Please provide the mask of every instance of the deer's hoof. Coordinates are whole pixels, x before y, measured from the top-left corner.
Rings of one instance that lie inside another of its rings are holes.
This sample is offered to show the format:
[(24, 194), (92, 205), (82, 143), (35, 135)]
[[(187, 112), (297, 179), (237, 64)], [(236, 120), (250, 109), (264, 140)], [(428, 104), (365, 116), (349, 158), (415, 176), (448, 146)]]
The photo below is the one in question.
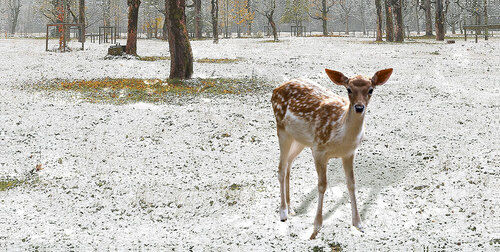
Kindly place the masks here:
[(362, 223), (356, 223), (358, 224), (353, 224), (353, 225), (359, 232), (364, 233), (364, 229), (362, 225), (360, 224)]
[(288, 211), (285, 207), (285, 209), (280, 209), (280, 219), (283, 223), (284, 222), (287, 220), (288, 216)]
[(310, 235), (310, 240), (311, 240), (315, 239), (318, 234), (320, 231), (322, 227), (322, 225), (320, 224), (314, 224), (314, 230), (311, 236)]

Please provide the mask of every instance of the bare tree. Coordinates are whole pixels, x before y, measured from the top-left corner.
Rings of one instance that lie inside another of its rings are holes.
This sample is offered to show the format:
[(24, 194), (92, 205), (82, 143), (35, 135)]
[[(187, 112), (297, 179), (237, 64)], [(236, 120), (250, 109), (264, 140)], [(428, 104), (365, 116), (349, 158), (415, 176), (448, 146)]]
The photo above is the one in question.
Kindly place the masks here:
[(488, 40), (488, 16), (487, 12), (488, 2), (487, 0), (484, 0), (484, 24), (486, 25), (485, 32), (485, 40)]
[(256, 9), (256, 12), (266, 17), (267, 20), (269, 25), (270, 25), (272, 30), (273, 36), (275, 42), (279, 41), (278, 38), (277, 28), (274, 20), (274, 16), (276, 7), (276, 0), (267, 0), (263, 2), (263, 5), (262, 9)]
[[(252, 27), (253, 17), (251, 21), (250, 19), (247, 23), (247, 35), (251, 36), (252, 32)], [(251, 0), (247, 0), (247, 8), (250, 13), (252, 13), (252, 4)]]
[(415, 23), (417, 24), (415, 24), (417, 32), (417, 35), (420, 35), (420, 25), (419, 20), (420, 22), (419, 11), (419, 5), (420, 7), (419, 1), (421, 0), (416, 0), (415, 7)]
[(218, 0), (211, 0), (211, 11), (212, 23), (213, 39), (214, 37), (213, 43), (217, 44), (219, 42), (218, 33), (218, 17), (219, 9)]
[[(283, 15), (282, 14), (281, 21), (284, 23), (288, 23), (293, 24), (296, 26), (302, 26), (303, 21), (308, 21), (309, 6), (307, 1), (305, 0), (286, 0), (286, 3)], [(302, 29), (297, 29), (297, 33), (300, 37), (302, 34)]]
[(9, 12), (10, 20), (10, 30), (12, 34), (15, 34), (19, 16), (20, 10), (22, 6), (20, 0), (9, 0), (8, 3)]
[(479, 0), (467, 0), (463, 1), (459, 0), (455, 0), (455, 4), (463, 10), (467, 11), (467, 12), (475, 18), (475, 24), (478, 25), (481, 23), (481, 14), (480, 7), (478, 1)]
[(345, 25), (345, 34), (349, 34), (349, 21), (352, 14), (353, 9), (353, 5), (352, 0), (344, 0), (339, 2), (339, 4), (341, 12), (340, 18), (341, 22)]
[(308, 13), (311, 18), (317, 20), (321, 20), (322, 24), (322, 29), (323, 35), (327, 36), (328, 34), (328, 25), (327, 27), (328, 19), (328, 14), (331, 10), (331, 8), (339, 1), (337, 0), (312, 0), (311, 5), (310, 9), (309, 7), (310, 12)]
[(168, 16), (167, 20), (169, 48), (171, 59), (170, 78), (175, 79), (186, 79), (191, 78), (193, 71), (193, 57), (186, 27), (185, 0), (165, 0), (165, 9)]
[(127, 38), (126, 53), (132, 55), (137, 55), (137, 29), (138, 21), (139, 7), (142, 1), (138, 0), (127, 0), (128, 8), (128, 29)]
[(462, 17), (462, 9), (456, 7), (459, 7), (456, 5), (451, 5), (452, 7), (447, 9), (446, 14), (446, 24), (451, 27), (452, 34), (456, 34), (456, 30), (458, 24), (459, 25), (461, 21)]
[(365, 9), (366, 5), (365, 4), (365, 0), (360, 0), (361, 2), (359, 6), (360, 8), (359, 13), (363, 31), (363, 35), (365, 35), (367, 34), (366, 30), (366, 26)]
[(111, 0), (103, 0), (102, 3), (103, 24), (105, 26), (110, 26), (111, 24)]

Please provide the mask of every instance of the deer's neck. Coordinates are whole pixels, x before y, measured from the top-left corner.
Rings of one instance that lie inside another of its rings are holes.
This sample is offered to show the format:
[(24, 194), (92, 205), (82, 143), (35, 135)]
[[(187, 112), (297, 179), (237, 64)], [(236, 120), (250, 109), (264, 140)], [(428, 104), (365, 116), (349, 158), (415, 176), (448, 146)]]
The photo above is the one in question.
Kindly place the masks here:
[(344, 139), (347, 140), (359, 140), (358, 138), (363, 137), (360, 135), (362, 135), (364, 124), (364, 113), (358, 114), (360, 113), (356, 113), (353, 105), (350, 105), (349, 108), (342, 119), (344, 128)]

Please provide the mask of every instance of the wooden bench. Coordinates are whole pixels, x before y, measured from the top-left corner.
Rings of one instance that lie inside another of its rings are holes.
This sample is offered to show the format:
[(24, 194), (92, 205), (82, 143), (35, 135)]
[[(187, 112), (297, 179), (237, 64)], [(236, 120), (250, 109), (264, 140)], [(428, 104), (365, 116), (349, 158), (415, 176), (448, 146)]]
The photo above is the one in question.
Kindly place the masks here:
[(491, 30), (500, 30), (500, 24), (491, 24), (489, 25), (467, 25), (463, 26), (465, 38), (465, 41), (467, 41), (467, 30), (474, 30), (475, 32), (475, 41), (477, 44), (478, 40), (478, 31), (484, 31), (485, 39), (486, 41), (488, 38), (488, 31)]

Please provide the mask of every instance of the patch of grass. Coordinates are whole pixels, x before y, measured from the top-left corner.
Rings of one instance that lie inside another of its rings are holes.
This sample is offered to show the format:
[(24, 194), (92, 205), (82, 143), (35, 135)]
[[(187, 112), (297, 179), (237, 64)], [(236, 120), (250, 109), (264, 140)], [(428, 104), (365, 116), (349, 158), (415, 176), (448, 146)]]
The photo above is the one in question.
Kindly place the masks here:
[(348, 35), (332, 35), (334, 34), (330, 35), (321, 35), (318, 34), (314, 35), (308, 35), (304, 37), (351, 37)]
[[(385, 41), (374, 41), (376, 40), (368, 41), (361, 41), (358, 43), (367, 44), (382, 44), (397, 45), (401, 45), (420, 44), (425, 44), (434, 45), (438, 43), (427, 41), (421, 41), (409, 40), (405, 38), (405, 41), (403, 42), (390, 42), (383, 40)], [(357, 43), (359, 42), (354, 42)]]
[(8, 178), (10, 177), (4, 178), (0, 178), (0, 192), (5, 191), (27, 184), (33, 185), (40, 181), (39, 180), (38, 176), (35, 171), (36, 170), (32, 170), (26, 177), (26, 178), (21, 179), (17, 178)]
[(189, 38), (190, 41), (200, 41), (209, 40), (213, 40), (213, 38), (205, 37), (199, 38), (193, 37), (195, 38)]
[(284, 41), (280, 40), (276, 41), (272, 40), (266, 40), (262, 41), (259, 41), (259, 43), (281, 43)]
[(0, 180), (0, 191), (5, 191), (16, 187), (21, 185), (26, 182), (24, 180), (12, 179), (6, 179), (4, 180)]
[(441, 54), (437, 51), (433, 51), (435, 52), (431, 52), (428, 54), (435, 55), (439, 55)]
[(230, 190), (240, 190), (242, 186), (238, 184), (233, 184), (230, 186)]
[(342, 251), (342, 247), (341, 244), (340, 244), (336, 242), (331, 242), (333, 243), (329, 243), (329, 247), (330, 247), (332, 252), (340, 252)]
[[(410, 39), (416, 39), (414, 40), (425, 39), (430, 39), (435, 40), (436, 37), (434, 36), (428, 36), (424, 35), (422, 36), (410, 36)], [(460, 39), (464, 39), (464, 37), (458, 36), (445, 36), (445, 39), (453, 39), (457, 40)]]
[(165, 60), (169, 60), (172, 59), (168, 56), (139, 56), (138, 59), (142, 61), (154, 61)]
[(225, 58), (216, 59), (208, 58), (200, 58), (202, 59), (197, 59), (196, 62), (201, 63), (223, 63), (221, 64), (228, 63), (232, 63), (237, 62), (243, 60), (240, 58), (233, 59)]
[(157, 79), (146, 79), (124, 78), (120, 79), (108, 78), (103, 79), (81, 80), (53, 80), (46, 83), (35, 84), (35, 89), (52, 92), (53, 91), (73, 91), (82, 94), (82, 98), (89, 102), (105, 102), (119, 104), (124, 104), (132, 102), (163, 102), (174, 97), (176, 98), (186, 96), (204, 94), (220, 95), (235, 94), (242, 94), (255, 92), (262, 88), (263, 81), (258, 79), (245, 79), (211, 78), (183, 80), (169, 79), (165, 80)]

